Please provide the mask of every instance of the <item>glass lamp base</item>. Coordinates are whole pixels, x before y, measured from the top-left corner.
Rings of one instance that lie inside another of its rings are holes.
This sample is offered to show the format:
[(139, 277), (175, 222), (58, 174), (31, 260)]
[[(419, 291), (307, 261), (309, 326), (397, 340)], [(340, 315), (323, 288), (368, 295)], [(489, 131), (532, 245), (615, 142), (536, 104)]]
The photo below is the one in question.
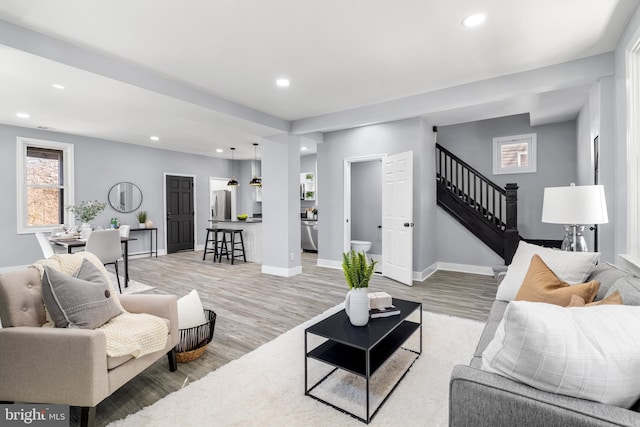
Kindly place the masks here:
[(584, 225), (565, 225), (565, 234), (564, 239), (561, 246), (561, 249), (567, 251), (577, 251), (584, 252), (588, 251), (586, 240), (585, 240), (583, 235), (584, 229)]

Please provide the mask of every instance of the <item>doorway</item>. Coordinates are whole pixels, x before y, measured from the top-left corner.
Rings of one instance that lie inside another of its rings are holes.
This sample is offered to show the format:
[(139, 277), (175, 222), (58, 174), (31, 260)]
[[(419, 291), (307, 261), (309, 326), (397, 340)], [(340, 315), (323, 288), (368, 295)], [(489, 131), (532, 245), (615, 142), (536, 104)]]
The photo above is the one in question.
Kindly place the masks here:
[[(344, 159), (344, 237), (343, 250), (347, 253), (351, 248), (351, 240), (360, 240), (354, 236), (360, 235), (366, 237), (361, 240), (372, 241), (371, 256), (381, 263), (375, 268), (385, 276), (411, 286), (412, 278), (413, 242), (412, 236), (413, 226), (412, 212), (413, 208), (413, 194), (412, 151), (393, 155), (382, 154), (349, 158)], [(369, 206), (367, 210), (361, 210), (353, 203), (366, 203), (370, 193), (373, 200), (377, 185), (380, 189), (380, 201)], [(377, 171), (377, 176), (365, 173), (366, 177), (363, 186), (353, 184), (359, 173), (368, 170)], [(360, 163), (377, 162), (379, 167), (368, 168)], [(375, 254), (376, 243), (381, 250), (377, 260)], [(362, 227), (366, 227), (366, 234), (359, 234)], [(362, 211), (359, 217), (355, 217), (354, 212)], [(363, 194), (353, 195), (360, 190)], [(371, 239), (365, 238), (372, 235)]]
[(165, 174), (165, 193), (166, 241), (167, 254), (181, 251), (194, 250), (195, 240), (195, 200), (194, 196), (195, 190), (195, 176), (191, 175)]
[[(226, 186), (230, 178), (219, 178), (209, 177), (209, 220), (230, 220), (236, 217), (237, 213), (237, 196), (236, 187), (232, 187)], [(219, 202), (224, 199), (224, 203), (222, 206)], [(221, 194), (226, 194), (222, 199), (220, 196)]]

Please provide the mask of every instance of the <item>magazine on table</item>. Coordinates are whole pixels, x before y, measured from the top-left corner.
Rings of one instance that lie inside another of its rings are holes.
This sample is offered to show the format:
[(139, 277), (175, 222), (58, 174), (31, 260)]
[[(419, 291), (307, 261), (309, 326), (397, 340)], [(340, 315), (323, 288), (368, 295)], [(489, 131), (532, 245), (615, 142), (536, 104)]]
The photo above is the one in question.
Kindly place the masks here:
[(381, 318), (393, 316), (398, 315), (400, 315), (400, 309), (396, 308), (396, 307), (392, 305), (390, 306), (385, 308), (381, 308), (371, 309), (370, 312), (370, 317), (373, 318)]

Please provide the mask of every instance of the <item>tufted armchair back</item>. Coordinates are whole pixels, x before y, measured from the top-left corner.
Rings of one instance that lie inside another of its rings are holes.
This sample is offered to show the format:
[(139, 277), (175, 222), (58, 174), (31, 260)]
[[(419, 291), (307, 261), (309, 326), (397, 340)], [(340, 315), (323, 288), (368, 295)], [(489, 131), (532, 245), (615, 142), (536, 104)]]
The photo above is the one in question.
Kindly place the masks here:
[(42, 325), (46, 322), (45, 311), (42, 295), (42, 284), (39, 271), (34, 266), (0, 274), (0, 320), (3, 327), (8, 327), (29, 326), (38, 327)]

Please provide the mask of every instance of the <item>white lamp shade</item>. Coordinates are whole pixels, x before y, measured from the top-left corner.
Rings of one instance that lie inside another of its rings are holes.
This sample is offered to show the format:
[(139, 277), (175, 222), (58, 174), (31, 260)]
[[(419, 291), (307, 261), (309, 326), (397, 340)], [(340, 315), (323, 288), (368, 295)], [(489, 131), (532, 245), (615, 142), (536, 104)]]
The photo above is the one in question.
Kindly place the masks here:
[(584, 224), (601, 224), (608, 223), (608, 219), (604, 189), (603, 185), (588, 185), (582, 186), (549, 187), (544, 189), (544, 194), (542, 216), (542, 222), (547, 223), (575, 225)]

